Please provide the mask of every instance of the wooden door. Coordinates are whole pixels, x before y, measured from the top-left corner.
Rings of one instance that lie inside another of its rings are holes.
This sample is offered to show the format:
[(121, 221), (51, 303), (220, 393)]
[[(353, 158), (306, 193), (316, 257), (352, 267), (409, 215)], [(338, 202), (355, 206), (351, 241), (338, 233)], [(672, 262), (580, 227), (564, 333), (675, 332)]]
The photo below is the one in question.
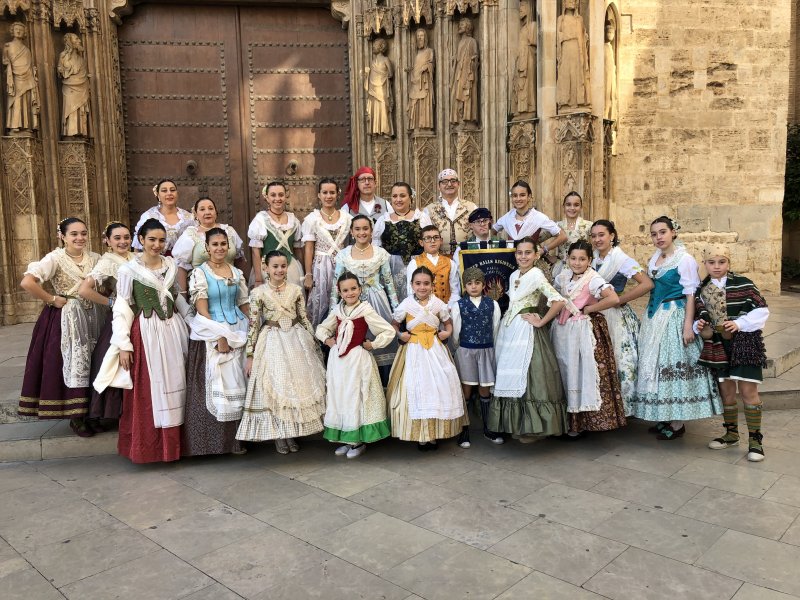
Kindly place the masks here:
[(312, 8), (194, 6), (155, 3), (139, 5), (119, 30), (119, 41), (126, 138), (126, 154), (131, 220), (134, 224), (143, 210), (154, 204), (153, 185), (164, 176), (177, 180), (181, 207), (189, 209), (200, 195), (207, 195), (217, 202), (221, 222), (231, 223), (245, 239), (248, 224), (259, 207), (259, 190), (268, 180), (279, 178), (288, 181), (291, 208), (302, 218), (316, 203), (315, 183), (322, 176), (332, 176), (343, 183), (351, 171), (351, 162), (346, 34), (327, 10)]

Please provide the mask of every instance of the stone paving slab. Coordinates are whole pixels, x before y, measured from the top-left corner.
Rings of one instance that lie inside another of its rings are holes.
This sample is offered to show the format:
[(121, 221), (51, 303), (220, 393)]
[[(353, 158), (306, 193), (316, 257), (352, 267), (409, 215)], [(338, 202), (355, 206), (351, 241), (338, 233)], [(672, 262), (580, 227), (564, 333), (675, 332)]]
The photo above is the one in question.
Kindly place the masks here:
[(771, 412), (763, 464), (740, 463), (741, 449), (717, 452), (705, 449), (706, 456), (731, 455), (728, 461), (702, 457), (701, 441), (719, 429), (714, 419), (690, 424), (697, 441), (655, 442), (643, 423), (633, 421), (625, 430), (590, 436), (572, 445), (546, 440), (525, 446), (514, 442), (498, 447), (476, 435), (470, 450), (445, 442), (436, 453), (420, 454), (413, 445), (390, 440), (377, 444), (356, 461), (334, 457), (334, 446), (321, 440), (306, 440), (300, 453), (280, 457), (270, 444), (253, 445), (247, 455), (186, 459), (174, 464), (136, 465), (116, 455), (9, 463), (0, 467), (0, 598), (233, 600), (373, 599), (420, 600), (543, 598), (552, 600), (655, 599), (789, 600), (800, 596), (800, 479), (793, 468), (800, 449), (771, 450), (770, 439), (789, 439), (800, 420), (800, 409)]

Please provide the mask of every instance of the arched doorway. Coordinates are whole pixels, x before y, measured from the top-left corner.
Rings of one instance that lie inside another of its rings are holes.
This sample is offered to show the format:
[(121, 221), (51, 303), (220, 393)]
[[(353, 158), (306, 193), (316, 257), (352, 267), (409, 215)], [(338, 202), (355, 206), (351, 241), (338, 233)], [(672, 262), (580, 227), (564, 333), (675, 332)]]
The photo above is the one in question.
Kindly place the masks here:
[(143, 210), (153, 205), (152, 187), (160, 177), (175, 177), (181, 192), (181, 203), (186, 209), (200, 194), (211, 196), (219, 207), (221, 221), (232, 224), (244, 239), (249, 221), (258, 209), (258, 191), (269, 180), (280, 178), (289, 183), (290, 207), (301, 218), (316, 205), (316, 180), (325, 175), (343, 182), (352, 171), (350, 139), (347, 34), (327, 9), (173, 4), (157, 2), (139, 5), (119, 30), (119, 41), (131, 220), (134, 224)]

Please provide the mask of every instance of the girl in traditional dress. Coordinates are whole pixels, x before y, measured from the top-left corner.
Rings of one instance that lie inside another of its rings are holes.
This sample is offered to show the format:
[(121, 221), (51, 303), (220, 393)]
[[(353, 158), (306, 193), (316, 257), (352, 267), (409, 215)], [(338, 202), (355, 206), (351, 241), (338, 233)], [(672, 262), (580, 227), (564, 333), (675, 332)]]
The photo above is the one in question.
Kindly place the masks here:
[[(491, 431), (510, 433), (522, 443), (532, 442), (542, 435), (562, 435), (567, 429), (566, 407), (560, 373), (547, 326), (565, 306), (565, 300), (547, 281), (542, 271), (533, 266), (540, 257), (537, 244), (531, 237), (517, 241), (515, 256), (520, 269), (511, 274), (509, 285), (510, 306), (501, 321), (495, 346), (497, 373), (489, 414), (488, 426)], [(541, 308), (544, 300), (548, 309)]]
[[(105, 242), (110, 251), (105, 253), (82, 283), (78, 291), (79, 296), (102, 307), (112, 307), (116, 297), (117, 273), (119, 267), (134, 258), (131, 248), (131, 233), (128, 227), (121, 223), (113, 221), (106, 226), (104, 233)], [(123, 389), (109, 386), (100, 394), (92, 387), (90, 391), (91, 395), (88, 415), (91, 420), (90, 424), (93, 429), (100, 430), (105, 429), (99, 419), (111, 419), (118, 420), (122, 412)], [(93, 352), (90, 376), (90, 381), (93, 382), (98, 373), (111, 342), (113, 315), (110, 310)]]
[(171, 179), (162, 179), (152, 190), (158, 201), (157, 205), (145, 211), (141, 216), (134, 230), (134, 237), (132, 245), (135, 250), (141, 252), (143, 249), (139, 240), (138, 232), (147, 219), (156, 219), (164, 226), (166, 234), (166, 244), (163, 252), (165, 256), (171, 256), (172, 249), (183, 231), (195, 221), (190, 211), (178, 207), (178, 192), (176, 184)]
[[(398, 304), (397, 296), (389, 263), (390, 256), (387, 251), (372, 244), (373, 223), (366, 215), (357, 215), (351, 221), (350, 232), (355, 244), (346, 248), (337, 255), (334, 276), (335, 280), (346, 271), (353, 273), (358, 277), (362, 288), (361, 299), (369, 303), (384, 320), (391, 321), (392, 313)], [(379, 368), (382, 381), (386, 385), (397, 348), (398, 343), (394, 340), (391, 344), (374, 352), (374, 356)], [(339, 302), (338, 290), (334, 285), (331, 298), (331, 307)]]
[(189, 294), (197, 313), (192, 321), (187, 364), (187, 398), (181, 445), (182, 456), (234, 453), (242, 455), (245, 451), (236, 437), (247, 388), (245, 373), (245, 345), (247, 340), (249, 301), (246, 280), (241, 270), (230, 264), (230, 232), (222, 227), (209, 229), (205, 234), (206, 241), (204, 253), (209, 259), (193, 270), (189, 282)]
[[(529, 236), (536, 243), (540, 249), (536, 265), (549, 279), (551, 271), (551, 261), (556, 259), (549, 255), (561, 244), (567, 240), (567, 235), (560, 227), (547, 216), (533, 208), (533, 198), (532, 191), (528, 183), (523, 180), (518, 180), (511, 188), (510, 193), (512, 209), (497, 220), (493, 227), (495, 231), (504, 232), (507, 239), (516, 242)], [(548, 238), (552, 238), (545, 243), (538, 240)]]
[[(591, 226), (591, 237), (594, 248), (594, 257), (592, 266), (605, 281), (610, 283), (619, 297), (619, 305), (608, 308), (602, 311), (606, 319), (613, 346), (617, 370), (626, 416), (632, 416), (632, 402), (635, 395), (638, 361), (638, 337), (640, 326), (639, 318), (629, 304), (633, 300), (642, 296), (652, 290), (654, 284), (639, 264), (619, 247), (619, 239), (613, 222), (606, 220), (598, 220)], [(626, 291), (626, 286), (629, 280), (635, 281), (637, 285)]]
[(325, 373), (319, 348), (313, 336), (313, 329), (307, 317), (302, 290), (298, 285), (287, 282), (288, 262), (283, 252), (272, 250), (265, 255), (268, 279), (266, 283), (252, 290), (250, 297), (250, 326), (248, 331), (246, 373), (249, 377), (243, 415), (236, 437), (240, 440), (255, 441), (274, 440), (277, 452), (281, 454), (298, 451), (300, 447), (295, 438), (313, 434), (324, 430), (322, 417), (325, 413)]
[(286, 257), (288, 265), (287, 279), (289, 283), (299, 286), (303, 286), (303, 243), (301, 237), (301, 224), (294, 214), (286, 211), (286, 185), (280, 181), (271, 181), (261, 190), (268, 209), (258, 212), (250, 224), (248, 231), (249, 244), (252, 252), (254, 286), (263, 285), (266, 272), (264, 258), (269, 251), (278, 251)]
[(633, 414), (638, 418), (658, 423), (649, 429), (661, 440), (673, 440), (683, 435), (686, 431), (683, 421), (706, 418), (722, 412), (720, 397), (711, 371), (698, 363), (702, 344), (693, 331), (695, 304), (695, 292), (700, 283), (697, 263), (682, 244), (676, 243), (677, 225), (666, 215), (651, 222), (650, 231), (656, 251), (649, 261), (648, 268), (654, 282), (639, 334), (639, 366)]
[[(83, 280), (97, 263), (99, 256), (87, 250), (88, 231), (84, 221), (71, 217), (61, 221), (58, 226), (58, 235), (64, 246), (49, 253), (39, 261), (30, 263), (21, 282), (21, 287), (34, 298), (42, 301), (46, 304), (35, 325), (27, 357), (18, 411), (21, 416), (35, 416), (41, 419), (70, 419), (70, 426), (77, 435), (88, 438), (94, 433), (84, 419), (88, 412), (91, 358), (105, 314), (100, 307), (76, 295)], [(49, 281), (55, 294), (45, 290), (41, 285)]]
[(763, 438), (761, 431), (761, 418), (762, 404), (757, 387), (763, 380), (762, 368), (766, 363), (766, 354), (762, 335), (769, 313), (766, 302), (755, 284), (749, 279), (730, 271), (730, 251), (726, 245), (713, 244), (706, 247), (703, 253), (704, 265), (708, 275), (699, 288), (696, 298), (696, 321), (693, 327), (705, 341), (698, 363), (715, 370), (722, 399), (725, 434), (709, 442), (709, 448), (717, 450), (739, 445), (737, 388), (742, 397), (749, 436), (747, 461), (757, 462), (764, 461)]
[[(345, 272), (337, 279), (337, 286), (342, 299), (333, 309), (331, 313), (316, 329), (316, 336), (332, 350), (329, 355), (327, 370), (327, 406), (324, 421), (324, 439), (342, 444), (334, 451), (337, 456), (345, 455), (349, 458), (355, 458), (364, 452), (367, 444), (388, 437), (391, 433), (390, 423), (386, 414), (386, 402), (376, 363), (370, 351), (385, 346), (395, 339), (395, 332), (391, 325), (379, 316), (370, 304), (361, 300), (361, 284), (353, 273)], [(366, 340), (367, 331), (373, 334), (374, 341)]]
[(558, 261), (553, 266), (553, 278), (557, 277), (561, 270), (567, 268), (569, 248), (576, 242), (580, 240), (589, 241), (592, 222), (581, 217), (582, 205), (582, 198), (577, 192), (571, 191), (565, 197), (562, 204), (565, 218), (556, 224), (566, 233), (566, 240), (556, 247), (554, 254)]
[(305, 271), (304, 286), (308, 293), (307, 310), (309, 319), (315, 328), (327, 317), (330, 311), (330, 297), (334, 282), (333, 276), (336, 256), (346, 245), (349, 233), (351, 217), (347, 212), (336, 208), (339, 191), (338, 185), (332, 178), (322, 178), (318, 185), (318, 198), (320, 202), (320, 208), (316, 209), (305, 218), (302, 225), (302, 235)]
[[(457, 371), (444, 342), (452, 335), (452, 325), (447, 305), (433, 294), (433, 273), (428, 269), (420, 266), (412, 276), (412, 293), (394, 311), (392, 324), (405, 344), (399, 350), (392, 368), (387, 393), (391, 416), (392, 436), (407, 441), (416, 441), (421, 451), (438, 449), (437, 440), (454, 437), (460, 434), (464, 426), (469, 424)], [(401, 323), (405, 323), (405, 332), (400, 330)]]
[(194, 203), (193, 212), (197, 223), (187, 227), (176, 242), (172, 250), (172, 255), (179, 267), (178, 278), (181, 293), (188, 298), (187, 284), (190, 271), (209, 259), (206, 240), (206, 233), (213, 228), (218, 228), (224, 231), (228, 239), (225, 261), (242, 270), (246, 264), (242, 239), (231, 225), (217, 223), (218, 214), (216, 205), (211, 198), (200, 198)]
[(118, 452), (136, 463), (175, 461), (180, 458), (180, 427), (183, 423), (186, 391), (186, 363), (188, 332), (183, 318), (176, 310), (185, 313), (188, 308), (177, 287), (177, 266), (173, 258), (161, 256), (166, 244), (165, 227), (157, 219), (149, 219), (142, 224), (137, 235), (143, 252), (133, 260), (122, 265), (117, 272), (117, 297), (113, 307), (113, 332), (110, 346), (94, 384), (95, 389), (100, 393), (113, 382), (128, 379), (123, 395), (123, 408), (119, 426)]
[(406, 270), (413, 256), (420, 254), (421, 229), (431, 224), (430, 217), (418, 208), (412, 208), (415, 199), (413, 190), (409, 184), (404, 182), (397, 182), (392, 186), (391, 199), (392, 213), (382, 215), (376, 223), (373, 235), (373, 244), (384, 248), (390, 255), (390, 266), (398, 298), (401, 302), (407, 295)]
[(600, 311), (617, 305), (618, 297), (612, 286), (590, 267), (592, 248), (588, 242), (580, 240), (569, 247), (568, 266), (555, 278), (554, 287), (566, 300), (566, 305), (560, 313), (551, 334), (562, 380), (566, 393), (571, 437), (578, 437), (583, 431), (605, 431), (615, 429), (626, 424), (623, 404), (610, 335), (605, 318)]

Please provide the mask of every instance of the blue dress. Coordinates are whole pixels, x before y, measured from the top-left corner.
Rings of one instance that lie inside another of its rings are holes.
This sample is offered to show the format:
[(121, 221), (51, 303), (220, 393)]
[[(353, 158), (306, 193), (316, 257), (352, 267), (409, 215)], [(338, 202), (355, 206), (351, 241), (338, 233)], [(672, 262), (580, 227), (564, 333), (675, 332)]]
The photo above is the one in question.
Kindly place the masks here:
[[(655, 285), (642, 321), (638, 344), (639, 360), (638, 377), (632, 407), (634, 416), (649, 421), (692, 420), (705, 418), (722, 413), (721, 400), (712, 371), (696, 363), (703, 344), (698, 336), (688, 345), (683, 345), (683, 330), (686, 307), (685, 295), (693, 292), (698, 282), (696, 261), (680, 247), (674, 255), (659, 268), (653, 267), (658, 253), (649, 262)], [(686, 274), (693, 270), (693, 277), (687, 279)], [(684, 274), (679, 269), (682, 265)]]

